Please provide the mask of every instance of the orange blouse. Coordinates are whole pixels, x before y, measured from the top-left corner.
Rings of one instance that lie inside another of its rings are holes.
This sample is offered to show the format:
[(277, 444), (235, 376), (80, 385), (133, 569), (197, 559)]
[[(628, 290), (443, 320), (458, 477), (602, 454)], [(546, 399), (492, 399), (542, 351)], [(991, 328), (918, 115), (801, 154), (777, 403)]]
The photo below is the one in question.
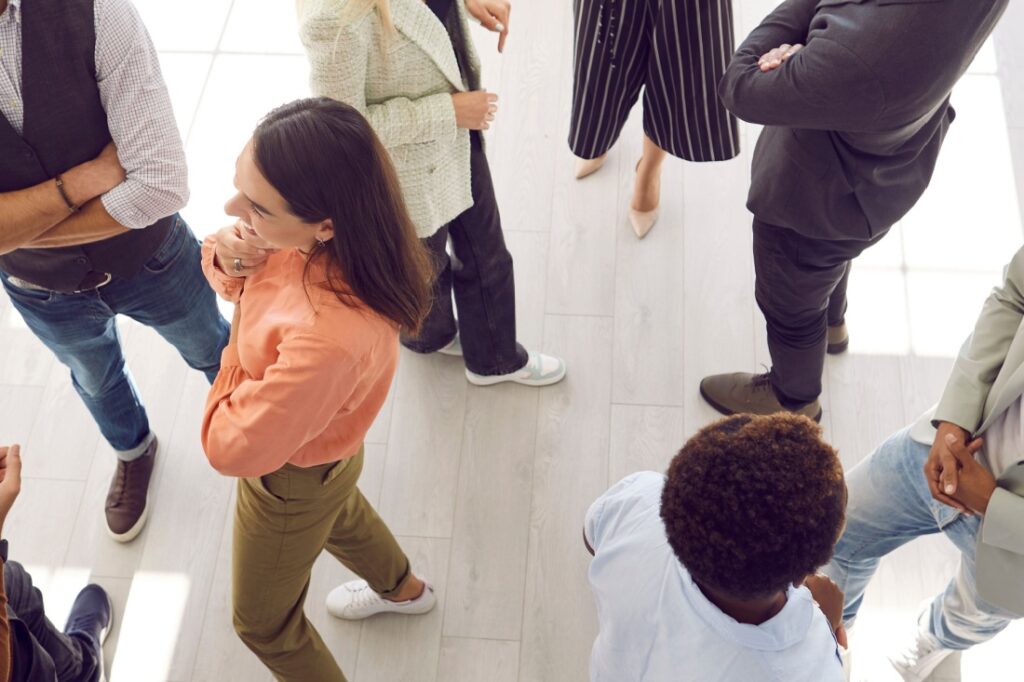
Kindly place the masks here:
[(355, 456), (386, 398), (398, 361), (398, 326), (363, 306), (348, 307), (333, 294), (315, 283), (324, 281), (323, 266), (312, 266), (305, 288), (302, 281), (307, 257), (293, 248), (271, 255), (263, 270), (246, 278), (230, 278), (214, 265), (215, 236), (203, 243), (202, 266), (211, 286), (224, 298), (241, 306), (236, 341), (223, 351), (220, 371), (209, 392), (200, 436), (211, 466), (227, 476), (254, 477), (268, 474), (289, 463), (306, 468)]

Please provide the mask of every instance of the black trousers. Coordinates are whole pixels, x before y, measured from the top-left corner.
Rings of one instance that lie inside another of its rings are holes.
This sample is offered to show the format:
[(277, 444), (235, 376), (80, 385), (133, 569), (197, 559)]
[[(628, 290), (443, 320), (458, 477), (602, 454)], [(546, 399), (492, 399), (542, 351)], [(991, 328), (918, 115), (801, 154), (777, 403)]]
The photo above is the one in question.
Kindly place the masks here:
[(884, 232), (871, 241), (851, 240), (817, 240), (788, 229), (770, 225), (755, 219), (753, 226), (753, 248), (756, 279), (755, 298), (766, 319), (768, 344), (772, 360), (770, 376), (773, 387), (784, 403), (794, 405), (812, 402), (820, 396), (827, 342), (827, 326), (842, 323), (847, 307), (847, 286), (852, 260), (864, 250), (884, 237)]
[(739, 153), (737, 123), (718, 98), (717, 87), (733, 54), (732, 0), (574, 0), (575, 36), (573, 97), (569, 145), (576, 156), (588, 159), (603, 155), (615, 142), (643, 88), (643, 125), (646, 135), (668, 154), (691, 161), (714, 161), (732, 158)]
[[(471, 132), (471, 186), (474, 205), (422, 242), (432, 254), (436, 275), (433, 292), (433, 304), (419, 336), (414, 339), (403, 335), (402, 342), (408, 349), (422, 353), (431, 353), (447, 345), (459, 331), (466, 368), (479, 375), (496, 375), (514, 372), (524, 367), (528, 360), (528, 352), (517, 342), (515, 290), (513, 260), (505, 244), (492, 180), (486, 156), (478, 132)], [(449, 257), (446, 248), (450, 237), (453, 254)]]
[(46, 617), (42, 595), (33, 585), (31, 578), (21, 565), (15, 562), (7, 562), (4, 566), (4, 577), (8, 601), (8, 614), (11, 626), (12, 682), (96, 682), (101, 674), (97, 643), (92, 642), (86, 635), (66, 635), (55, 627)]

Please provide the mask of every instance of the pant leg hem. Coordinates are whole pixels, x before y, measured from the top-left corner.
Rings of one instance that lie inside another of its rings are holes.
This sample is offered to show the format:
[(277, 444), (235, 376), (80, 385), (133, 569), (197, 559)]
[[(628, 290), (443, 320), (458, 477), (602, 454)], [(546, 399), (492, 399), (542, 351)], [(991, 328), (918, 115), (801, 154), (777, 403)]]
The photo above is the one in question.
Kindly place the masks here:
[(151, 445), (155, 439), (155, 435), (150, 431), (142, 440), (138, 445), (128, 450), (124, 451), (115, 450), (118, 460), (125, 462), (130, 462), (139, 458)]
[(481, 376), (498, 376), (510, 374), (520, 371), (529, 363), (529, 352), (524, 349), (521, 345), (517, 344), (520, 351), (521, 359), (517, 357), (517, 365), (510, 364), (506, 366), (490, 367), (482, 371), (478, 371), (471, 366), (469, 362), (466, 362), (466, 369), (474, 374)]
[(449, 345), (456, 337), (459, 333), (455, 333), (446, 341), (442, 343), (420, 344), (404, 339), (401, 340), (402, 346), (411, 351), (421, 354), (431, 354), (436, 352)]
[(379, 595), (386, 598), (399, 594), (412, 577), (411, 565), (407, 558), (405, 572), (393, 588), (386, 590), (375, 590)]

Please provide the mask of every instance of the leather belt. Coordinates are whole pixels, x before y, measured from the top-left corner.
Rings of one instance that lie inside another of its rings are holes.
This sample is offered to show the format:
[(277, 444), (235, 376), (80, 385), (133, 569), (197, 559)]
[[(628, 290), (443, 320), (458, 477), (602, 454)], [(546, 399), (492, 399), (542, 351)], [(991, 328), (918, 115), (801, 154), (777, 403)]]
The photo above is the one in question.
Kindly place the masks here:
[[(84, 287), (69, 293), (75, 294), (83, 293), (96, 290), (105, 286), (111, 282), (113, 277), (112, 273), (94, 272), (90, 272), (83, 280)], [(29, 290), (53, 292), (55, 290), (40, 286), (9, 274), (8, 281), (15, 286), (20, 288)], [(67, 293), (69, 292), (54, 292), (56, 293)]]

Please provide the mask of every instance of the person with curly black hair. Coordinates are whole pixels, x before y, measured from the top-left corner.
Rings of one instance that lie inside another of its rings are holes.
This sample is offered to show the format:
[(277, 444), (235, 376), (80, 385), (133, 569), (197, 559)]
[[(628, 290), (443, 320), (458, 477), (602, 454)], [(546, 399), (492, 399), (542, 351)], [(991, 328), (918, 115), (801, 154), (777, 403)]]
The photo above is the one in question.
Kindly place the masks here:
[(789, 682), (829, 682), (844, 679), (838, 644), (846, 645), (841, 619), (842, 595), (834, 583), (814, 572), (828, 561), (845, 524), (846, 490), (842, 468), (835, 450), (822, 440), (820, 428), (808, 418), (781, 412), (770, 416), (736, 415), (708, 425), (690, 439), (672, 461), (666, 475), (643, 471), (624, 478), (591, 505), (585, 520), (584, 541), (594, 557), (589, 572), (601, 626), (591, 654), (591, 680), (684, 681), (785, 680)]

